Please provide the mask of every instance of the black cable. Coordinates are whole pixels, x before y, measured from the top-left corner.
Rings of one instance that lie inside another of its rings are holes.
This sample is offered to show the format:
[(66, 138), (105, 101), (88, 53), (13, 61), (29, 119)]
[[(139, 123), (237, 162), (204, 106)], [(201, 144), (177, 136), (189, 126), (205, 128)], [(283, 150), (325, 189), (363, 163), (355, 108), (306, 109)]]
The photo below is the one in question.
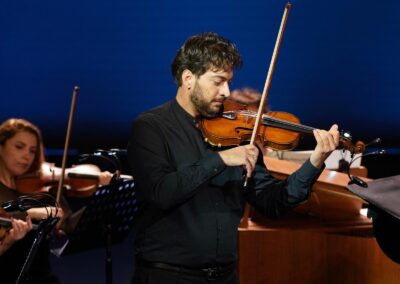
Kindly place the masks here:
[(48, 193), (35, 193), (33, 194), (20, 196), (15, 200), (11, 202), (2, 203), (2, 207), (7, 211), (15, 211), (13, 210), (25, 211), (32, 208), (37, 208), (41, 207), (45, 208), (48, 218), (53, 217), (51, 209), (48, 207), (55, 207), (55, 217), (59, 213), (60, 205), (52, 195)]

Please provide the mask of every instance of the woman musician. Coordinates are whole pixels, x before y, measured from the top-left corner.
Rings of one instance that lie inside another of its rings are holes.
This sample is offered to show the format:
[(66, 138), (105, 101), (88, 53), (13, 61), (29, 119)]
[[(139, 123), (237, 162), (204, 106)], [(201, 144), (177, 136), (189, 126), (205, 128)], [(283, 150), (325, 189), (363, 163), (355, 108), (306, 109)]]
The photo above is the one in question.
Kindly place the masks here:
[[(17, 184), (17, 178), (23, 176), (48, 171), (49, 164), (44, 161), (44, 148), (40, 130), (29, 121), (22, 119), (8, 119), (0, 125), (0, 204), (14, 200), (24, 194), (19, 191)], [(61, 201), (61, 209), (52, 206), (48, 206), (28, 209), (26, 212), (13, 212), (10, 219), (12, 227), (8, 231), (0, 242), (0, 253), (1, 283), (15, 283), (31, 246), (35, 233), (32, 229), (32, 224), (31, 220), (41, 220), (46, 218), (50, 215), (61, 218), (56, 227), (60, 228), (63, 222), (68, 219), (71, 213), (69, 208), (63, 198)], [(59, 279), (53, 275), (50, 265), (48, 244), (45, 240), (40, 246), (31, 265), (27, 283), (60, 283)], [(110, 182), (112, 174), (108, 172), (102, 172), (99, 177), (100, 184), (106, 184)]]

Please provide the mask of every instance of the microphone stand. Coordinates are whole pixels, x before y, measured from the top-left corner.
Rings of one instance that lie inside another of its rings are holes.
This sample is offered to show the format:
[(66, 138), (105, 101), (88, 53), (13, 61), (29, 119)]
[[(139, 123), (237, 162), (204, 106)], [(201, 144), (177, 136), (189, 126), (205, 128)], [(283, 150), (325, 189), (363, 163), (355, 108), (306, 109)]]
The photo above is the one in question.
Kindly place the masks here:
[[(358, 159), (362, 157), (364, 157), (372, 155), (382, 155), (386, 154), (386, 151), (384, 150), (378, 150), (380, 151), (376, 151), (368, 153), (351, 160), (351, 162), (346, 164), (344, 167), (350, 180), (348, 184), (356, 184), (362, 187), (367, 188), (368, 186), (368, 184), (357, 176), (350, 175), (350, 167), (353, 162)], [(380, 142), (380, 137), (375, 140), (379, 139)]]
[(39, 247), (42, 242), (46, 236), (50, 233), (57, 223), (59, 219), (60, 218), (56, 217), (49, 216), (47, 219), (40, 221), (36, 234), (35, 238), (29, 251), (25, 261), (23, 265), (17, 280), (16, 284), (24, 283), (28, 274), (30, 268)]

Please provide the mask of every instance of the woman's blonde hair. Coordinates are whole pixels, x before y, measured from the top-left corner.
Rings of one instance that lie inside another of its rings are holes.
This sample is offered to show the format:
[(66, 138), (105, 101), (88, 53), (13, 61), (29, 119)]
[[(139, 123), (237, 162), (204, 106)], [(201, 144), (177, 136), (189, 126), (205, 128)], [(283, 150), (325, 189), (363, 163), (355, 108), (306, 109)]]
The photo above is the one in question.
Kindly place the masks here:
[(37, 141), (37, 150), (33, 161), (31, 166), (27, 172), (28, 173), (39, 171), (44, 160), (44, 148), (41, 133), (38, 127), (28, 121), (24, 119), (11, 118), (3, 122), (0, 126), (0, 145), (4, 145), (6, 141), (10, 139), (15, 136), (19, 132), (24, 131), (32, 134), (36, 137)]

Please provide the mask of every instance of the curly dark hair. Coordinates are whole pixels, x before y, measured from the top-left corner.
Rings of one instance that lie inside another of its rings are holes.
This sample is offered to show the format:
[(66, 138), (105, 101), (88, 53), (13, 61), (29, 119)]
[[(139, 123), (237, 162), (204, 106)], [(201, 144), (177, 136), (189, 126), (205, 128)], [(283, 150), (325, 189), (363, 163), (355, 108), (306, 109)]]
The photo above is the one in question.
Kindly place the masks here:
[(234, 69), (242, 66), (242, 59), (236, 47), (232, 42), (213, 32), (207, 32), (192, 36), (186, 40), (182, 47), (178, 51), (171, 65), (171, 71), (175, 81), (178, 86), (182, 86), (182, 73), (186, 68), (198, 77), (205, 73), (208, 69), (225, 70)]

